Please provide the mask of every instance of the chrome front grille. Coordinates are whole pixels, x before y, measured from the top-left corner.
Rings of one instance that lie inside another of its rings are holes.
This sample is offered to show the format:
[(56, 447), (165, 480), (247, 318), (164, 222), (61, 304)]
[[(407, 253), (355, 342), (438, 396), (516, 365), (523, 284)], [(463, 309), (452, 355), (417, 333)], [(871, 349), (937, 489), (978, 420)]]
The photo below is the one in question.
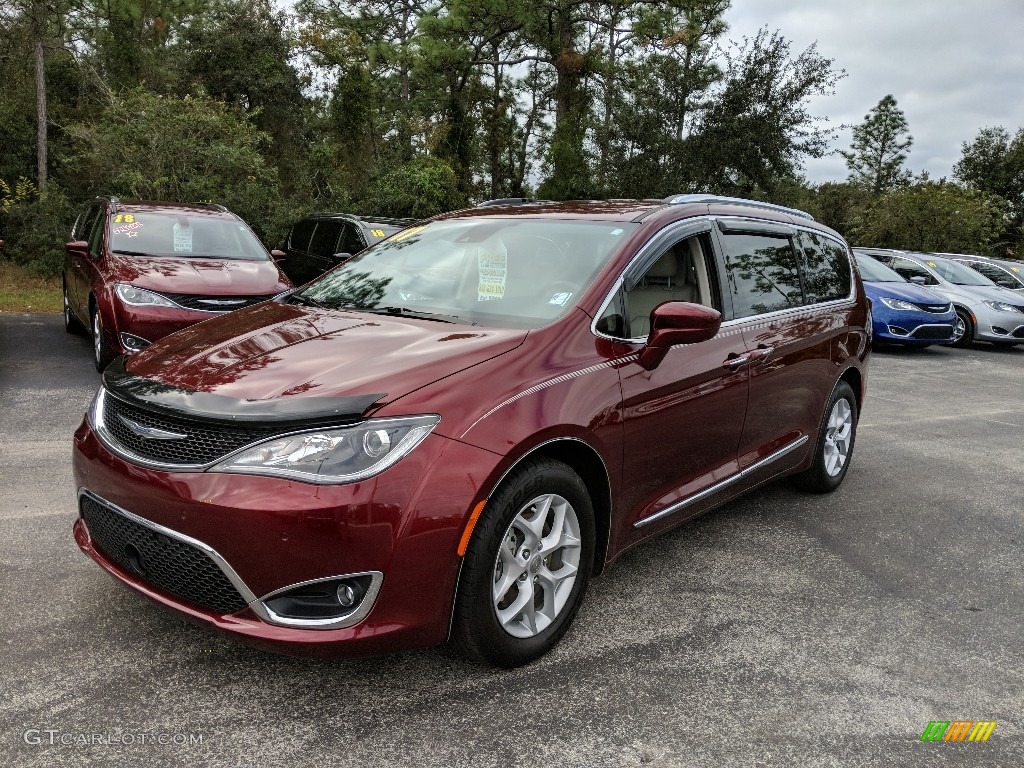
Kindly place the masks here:
[[(248, 444), (260, 441), (280, 432), (280, 427), (255, 425), (244, 427), (234, 424), (199, 422), (137, 407), (104, 393), (102, 416), (104, 430), (130, 454), (152, 462), (173, 465), (206, 465), (228, 455)], [(180, 438), (162, 439), (148, 436), (155, 431), (184, 436)]]
[(162, 292), (161, 295), (183, 307), (194, 310), (221, 312), (231, 311), (256, 304), (273, 298), (274, 295), (246, 296), (227, 296), (183, 294)]

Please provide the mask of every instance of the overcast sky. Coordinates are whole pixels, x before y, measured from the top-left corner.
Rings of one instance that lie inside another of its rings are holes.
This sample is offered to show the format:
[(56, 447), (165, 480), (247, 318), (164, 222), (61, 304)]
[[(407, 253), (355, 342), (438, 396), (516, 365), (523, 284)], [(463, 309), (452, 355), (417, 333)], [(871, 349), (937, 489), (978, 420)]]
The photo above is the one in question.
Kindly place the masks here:
[[(819, 52), (847, 72), (833, 95), (814, 99), (811, 113), (827, 117), (832, 125), (860, 123), (882, 97), (891, 92), (906, 115), (914, 142), (906, 165), (915, 173), (927, 169), (933, 178), (951, 175), (952, 166), (960, 158), (962, 142), (972, 140), (983, 126), (1003, 125), (1012, 133), (1024, 126), (1024, 0), (735, 0), (727, 16), (730, 40), (754, 35), (761, 26), (779, 30), (792, 42), (794, 55), (817, 40)], [(812, 182), (845, 179), (849, 172), (841, 155), (807, 160), (805, 173)], [(852, 138), (848, 129), (839, 132), (835, 148), (848, 149)]]

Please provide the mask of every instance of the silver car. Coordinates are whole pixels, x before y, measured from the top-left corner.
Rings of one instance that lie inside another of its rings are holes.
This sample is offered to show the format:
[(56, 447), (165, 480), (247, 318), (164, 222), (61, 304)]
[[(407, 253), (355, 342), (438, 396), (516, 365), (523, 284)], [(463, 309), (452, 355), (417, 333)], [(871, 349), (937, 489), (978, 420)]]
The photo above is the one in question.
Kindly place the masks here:
[(974, 341), (984, 341), (1005, 347), (1024, 343), (1024, 295), (999, 286), (980, 273), (960, 263), (934, 254), (859, 247), (856, 252), (869, 255), (893, 269), (910, 282), (925, 286), (949, 299), (953, 304), (958, 317), (953, 344), (957, 346), (967, 346)]
[(1024, 295), (1024, 263), (995, 259), (983, 256), (955, 254), (939, 254), (971, 268), (988, 278), (998, 285)]

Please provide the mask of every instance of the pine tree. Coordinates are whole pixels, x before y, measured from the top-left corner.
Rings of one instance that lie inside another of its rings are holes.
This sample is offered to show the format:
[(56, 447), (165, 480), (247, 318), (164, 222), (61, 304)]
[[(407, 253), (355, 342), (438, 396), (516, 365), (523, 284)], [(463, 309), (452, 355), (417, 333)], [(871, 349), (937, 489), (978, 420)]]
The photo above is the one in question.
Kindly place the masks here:
[(908, 124), (904, 114), (898, 107), (893, 95), (886, 95), (865, 117), (864, 122), (853, 128), (853, 141), (850, 152), (841, 152), (851, 172), (849, 177), (851, 182), (864, 186), (876, 194), (891, 190), (904, 184), (910, 179), (910, 174), (903, 166), (914, 138), (908, 132)]

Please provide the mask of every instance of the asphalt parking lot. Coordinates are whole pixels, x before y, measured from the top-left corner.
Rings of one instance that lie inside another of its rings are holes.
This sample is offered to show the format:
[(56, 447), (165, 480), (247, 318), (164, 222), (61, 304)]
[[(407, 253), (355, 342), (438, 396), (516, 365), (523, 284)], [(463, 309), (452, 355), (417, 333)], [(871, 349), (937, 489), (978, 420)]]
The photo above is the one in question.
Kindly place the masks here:
[[(323, 661), (280, 657), (249, 649), (171, 615), (125, 589), (79, 552), (70, 533), (76, 513), (69, 440), (98, 384), (88, 339), (64, 335), (59, 316), (0, 314), (0, 605), (4, 618), (0, 699), (0, 763), (13, 766), (118, 765), (474, 766), (1024, 766), (1024, 349), (885, 351), (875, 354), (851, 472), (841, 490), (827, 497), (802, 496), (782, 482), (750, 495), (634, 551), (593, 582), (575, 625), (556, 651), (522, 670), (500, 671), (472, 665), (437, 649), (377, 658)], [(997, 720), (987, 743), (921, 743), (920, 735), (932, 720)], [(149, 743), (159, 734), (171, 735), (169, 744)], [(107, 743), (129, 734), (135, 744)]]

